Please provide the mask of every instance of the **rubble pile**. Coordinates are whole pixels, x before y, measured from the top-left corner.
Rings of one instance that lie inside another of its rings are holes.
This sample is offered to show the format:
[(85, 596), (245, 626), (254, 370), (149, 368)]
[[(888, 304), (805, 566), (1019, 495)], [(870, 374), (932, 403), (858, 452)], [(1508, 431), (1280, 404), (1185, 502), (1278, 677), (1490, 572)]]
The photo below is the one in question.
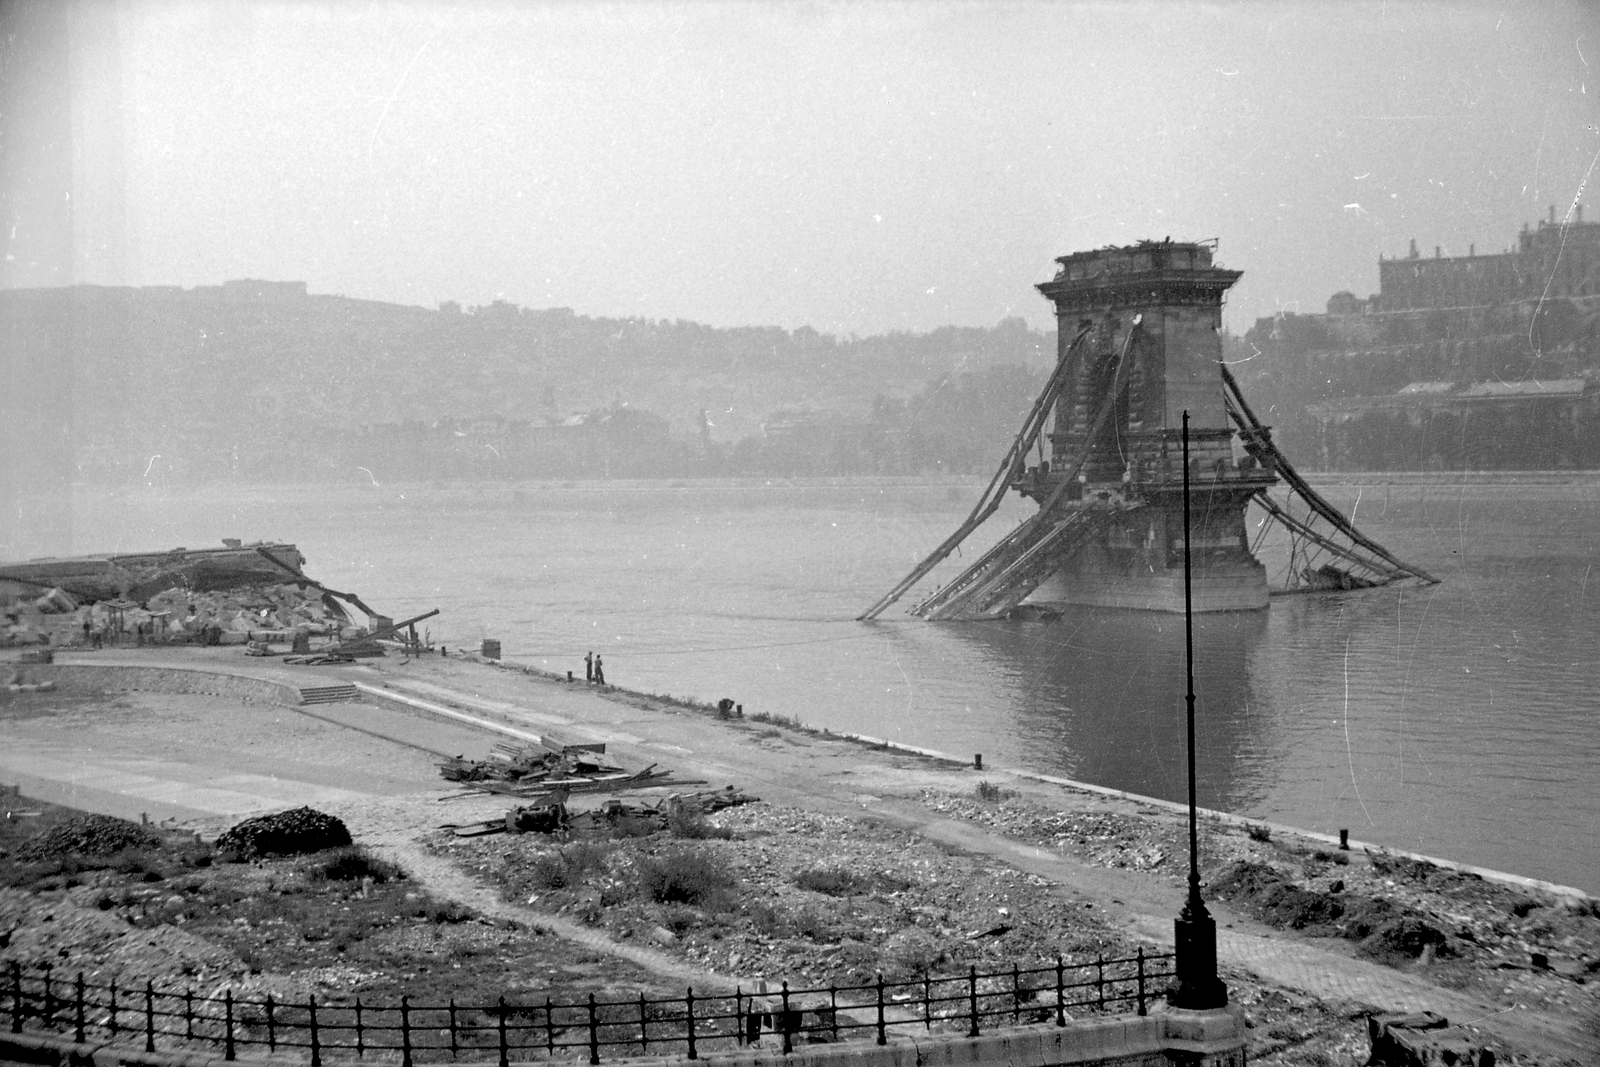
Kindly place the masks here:
[(14, 600), (4, 607), (5, 622), (0, 631), (0, 646), (39, 644), (99, 644), (104, 642), (234, 644), (252, 639), (291, 642), (296, 635), (355, 636), (359, 632), (338, 602), (315, 589), (290, 582), (240, 586), (224, 590), (199, 591), (180, 587), (167, 588), (142, 602), (115, 599), (82, 604), (59, 588), (35, 597)]
[(215, 844), (219, 851), (235, 853), (247, 858), (308, 853), (351, 845), (352, 838), (345, 824), (337, 818), (308, 807), (302, 807), (278, 813), (254, 817), (237, 824), (218, 838)]
[(511, 808), (502, 819), (462, 824), (443, 824), (440, 828), (453, 830), (457, 837), (475, 837), (501, 833), (537, 833), (567, 837), (576, 836), (608, 837), (621, 833), (637, 836), (673, 828), (680, 837), (692, 833), (695, 820), (730, 807), (759, 802), (760, 798), (737, 790), (730, 784), (723, 789), (689, 793), (677, 793), (652, 801), (605, 800), (598, 808), (576, 812), (570, 812), (563, 800)]
[(67, 820), (31, 838), (17, 849), (17, 858), (27, 862), (37, 862), (71, 854), (95, 856), (109, 856), (128, 849), (147, 848), (159, 844), (160, 838), (139, 824), (110, 816), (89, 814)]
[(326, 589), (303, 573), (304, 558), (294, 545), (225, 539), (223, 548), (173, 549), (165, 552), (36, 560), (0, 565), (0, 607), (4, 613), (0, 645), (43, 644), (161, 643), (200, 640), (209, 643), (243, 643), (251, 637), (218, 640), (224, 634), (288, 640), (296, 634), (336, 634), (351, 621), (335, 597), (342, 597), (370, 616), (357, 597)]
[(294, 583), (259, 585), (220, 591), (194, 592), (179, 588), (168, 589), (150, 598), (148, 612), (167, 615), (172, 634), (192, 637), (213, 626), (233, 633), (273, 635), (277, 640), (289, 640), (295, 632), (323, 635), (337, 635), (349, 625), (349, 618), (334, 600), (311, 588), (302, 589)]

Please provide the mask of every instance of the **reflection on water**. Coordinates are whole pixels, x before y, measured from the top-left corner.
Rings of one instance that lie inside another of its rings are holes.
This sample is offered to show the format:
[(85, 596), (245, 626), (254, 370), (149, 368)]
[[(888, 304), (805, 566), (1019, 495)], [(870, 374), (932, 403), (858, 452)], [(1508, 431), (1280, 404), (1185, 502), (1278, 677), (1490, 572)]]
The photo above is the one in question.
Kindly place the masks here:
[[(151, 549), (238, 536), (297, 541), (315, 575), (400, 617), (442, 607), (433, 636), (455, 646), (498, 637), (509, 659), (577, 670), (587, 649), (604, 652), (608, 676), (626, 687), (711, 699), (733, 697), (752, 709), (1073, 777), (1175, 800), (1184, 797), (1182, 617), (1083, 609), (1049, 622), (934, 624), (892, 613), (869, 625), (852, 619), (961, 521), (977, 489), (858, 481), (818, 486), (584, 484), (524, 487), (309, 489), (84, 494), (77, 504), (78, 551)], [(1276, 599), (1269, 612), (1200, 616), (1195, 639), (1200, 801), (1211, 807), (1411, 849), (1600, 890), (1600, 853), (1577, 847), (1600, 821), (1600, 700), (1593, 687), (1593, 654), (1599, 643), (1600, 484), (1566, 485), (1331, 487), (1329, 497), (1393, 550), (1445, 579), (1443, 585)], [(991, 541), (1028, 513), (1013, 500), (982, 531)], [(931, 579), (946, 580), (965, 564), (957, 557)]]
[[(1071, 608), (1056, 620), (953, 626), (960, 640), (975, 644), (987, 658), (1023, 680), (1011, 719), (1012, 729), (1026, 740), (1029, 765), (1111, 787), (1174, 800), (1186, 800), (1185, 651), (1183, 619), (1175, 615)], [(1200, 615), (1194, 631), (1198, 799), (1205, 806), (1242, 811), (1261, 799), (1273, 729), (1253, 694), (1249, 663), (1267, 631), (1265, 612)]]

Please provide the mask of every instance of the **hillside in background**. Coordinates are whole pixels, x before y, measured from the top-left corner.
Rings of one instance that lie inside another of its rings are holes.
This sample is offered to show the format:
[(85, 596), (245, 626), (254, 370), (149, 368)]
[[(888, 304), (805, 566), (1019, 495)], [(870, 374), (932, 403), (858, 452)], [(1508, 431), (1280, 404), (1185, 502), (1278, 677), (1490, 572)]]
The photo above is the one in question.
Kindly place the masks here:
[(243, 280), (212, 287), (74, 288), (0, 291), (0, 313), (11, 379), (30, 395), (32, 444), (62, 450), (78, 478), (92, 482), (331, 479), (475, 477), (507, 478), (888, 472), (988, 469), (1003, 452), (1054, 358), (1055, 339), (1013, 317), (994, 326), (851, 338), (773, 327), (718, 328), (681, 321), (592, 318), (565, 309), (529, 310), (502, 302), (466, 310), (448, 302), (436, 310), (307, 293), (305, 284)]
[(1423, 257), (1413, 240), (1408, 257), (1378, 260), (1380, 291), (1362, 299), (1347, 291), (1330, 296), (1325, 313), (1276, 315), (1258, 320), (1242, 339), (1230, 340), (1226, 355), (1250, 400), (1295, 462), (1310, 469), (1430, 471), (1600, 469), (1600, 223), (1585, 222), (1579, 206), (1571, 223), (1550, 217), (1524, 229), (1505, 252), (1449, 257)]

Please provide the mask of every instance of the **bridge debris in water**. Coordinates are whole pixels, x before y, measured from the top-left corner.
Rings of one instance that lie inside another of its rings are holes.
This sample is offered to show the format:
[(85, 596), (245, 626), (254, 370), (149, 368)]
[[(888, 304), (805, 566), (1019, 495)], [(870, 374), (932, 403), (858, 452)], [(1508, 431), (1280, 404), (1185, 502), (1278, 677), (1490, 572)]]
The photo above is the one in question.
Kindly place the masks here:
[[(928, 575), (996, 511), (1010, 489), (1038, 502), (1038, 511), (911, 611), (933, 620), (998, 618), (1022, 608), (1073, 604), (1168, 611), (1183, 611), (1184, 475), (1180, 438), (1183, 414), (1190, 417), (1195, 612), (1265, 609), (1270, 593), (1363, 588), (1404, 580), (1437, 581), (1363, 535), (1294, 471), (1246, 402), (1221, 359), (1221, 307), (1224, 294), (1242, 274), (1213, 264), (1211, 245), (1168, 240), (1063, 256), (1056, 277), (1038, 287), (1056, 306), (1060, 350), (1056, 367), (971, 514), (952, 535), (859, 618), (873, 620)], [(1290, 566), (1275, 590), (1248, 537), (1245, 512), (1253, 504), (1290, 535)]]

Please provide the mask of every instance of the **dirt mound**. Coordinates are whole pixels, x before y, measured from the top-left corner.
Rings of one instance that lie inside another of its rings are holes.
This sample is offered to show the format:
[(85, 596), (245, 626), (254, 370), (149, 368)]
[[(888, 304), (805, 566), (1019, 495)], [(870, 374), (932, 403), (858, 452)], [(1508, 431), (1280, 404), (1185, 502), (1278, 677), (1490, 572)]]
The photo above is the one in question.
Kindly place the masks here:
[(1379, 961), (1394, 964), (1417, 960), (1430, 948), (1436, 956), (1449, 956), (1453, 954), (1449, 939), (1445, 933), (1417, 916), (1403, 914), (1382, 924), (1359, 944), (1358, 950), (1361, 954)]
[(1298, 929), (1331, 925), (1345, 914), (1345, 904), (1333, 894), (1303, 889), (1271, 867), (1248, 861), (1239, 861), (1230, 866), (1211, 886), (1219, 897), (1242, 903), (1264, 920), (1276, 926)]
[(18, 848), (16, 857), (30, 863), (68, 855), (109, 856), (128, 849), (147, 848), (160, 844), (157, 836), (138, 824), (110, 816), (89, 814), (62, 822), (30, 839)]
[(345, 824), (337, 818), (307, 807), (302, 807), (278, 813), (254, 817), (241, 822), (220, 836), (215, 843), (218, 851), (231, 852), (247, 857), (302, 854), (352, 845), (352, 838)]
[(1397, 918), (1402, 912), (1392, 902), (1381, 898), (1358, 898), (1353, 901), (1342, 925), (1342, 936), (1352, 940), (1364, 940), (1376, 932), (1379, 928)]

